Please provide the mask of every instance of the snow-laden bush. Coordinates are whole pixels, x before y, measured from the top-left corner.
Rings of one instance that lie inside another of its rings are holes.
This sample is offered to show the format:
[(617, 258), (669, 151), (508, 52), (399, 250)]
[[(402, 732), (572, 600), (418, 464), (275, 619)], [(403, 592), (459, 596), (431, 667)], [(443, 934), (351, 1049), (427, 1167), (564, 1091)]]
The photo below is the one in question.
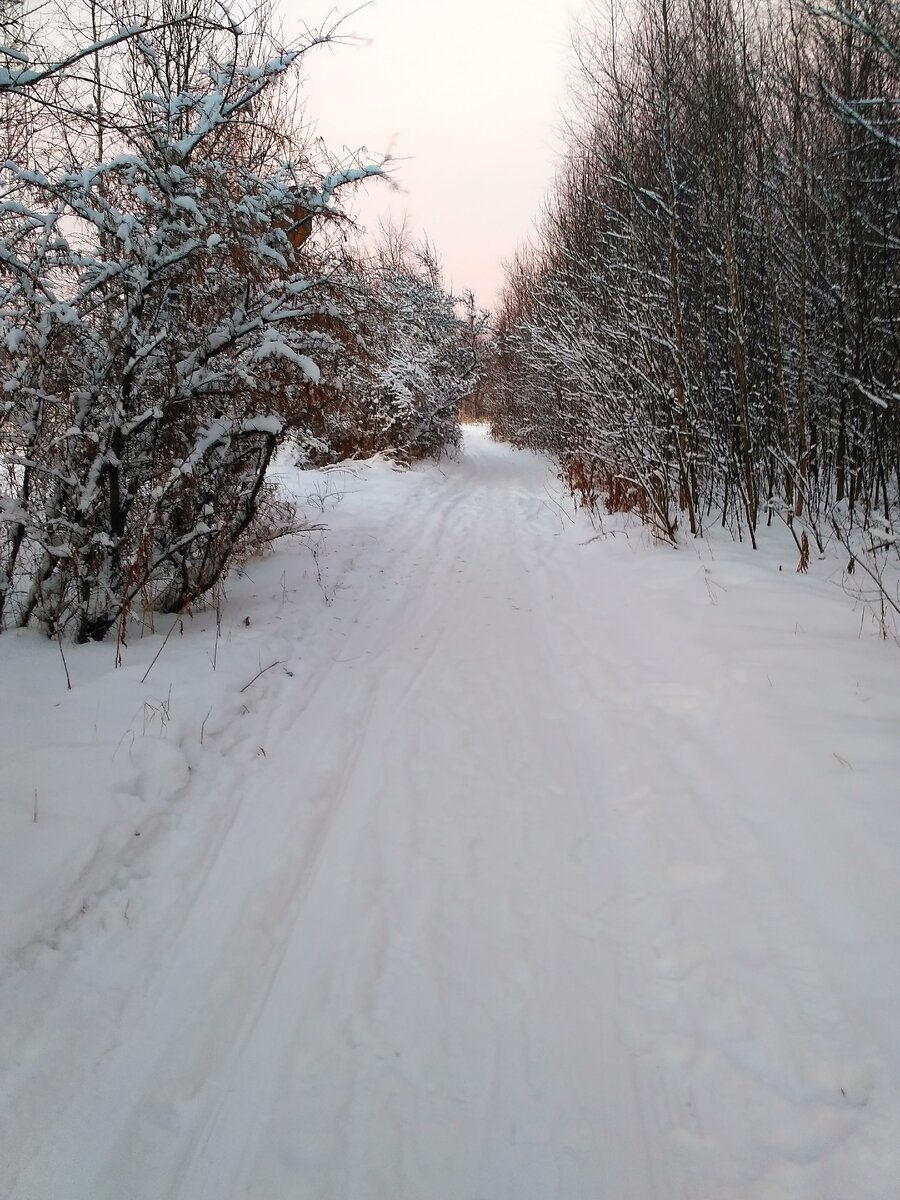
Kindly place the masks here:
[(736, 8), (718, 0), (700, 6), (679, 0), (635, 0), (626, 22), (594, 12), (578, 36), (578, 69), (558, 178), (532, 240), (510, 266), (498, 327), (498, 349), (489, 387), (497, 432), (554, 453), (578, 492), (635, 509), (664, 540), (720, 522), (755, 545), (757, 529), (777, 516), (802, 528), (819, 549), (830, 536), (834, 508), (846, 502), (853, 522), (900, 514), (900, 435), (898, 261), (900, 239), (900, 149), (897, 98), (900, 93), (900, 5), (834, 0)]
[(352, 335), (342, 346), (339, 363), (340, 389), (326, 404), (321, 445), (339, 457), (388, 451), (401, 460), (440, 456), (460, 444), (459, 406), (472, 395), (479, 378), (474, 342), (482, 317), (473, 310), (468, 320), (457, 311), (460, 301), (442, 288), (438, 264), (431, 249), (426, 244), (415, 250), (403, 245), (398, 253), (386, 253), (384, 246), (372, 262), (356, 265), (353, 315), (347, 320)]
[[(7, 162), (0, 212), (4, 237), (0, 247), (0, 454), (0, 622), (39, 623), (82, 640), (103, 637), (137, 602), (167, 611), (180, 611), (214, 586), (239, 550), (252, 544), (266, 472), (286, 419), (321, 378), (317, 359), (336, 350), (331, 270), (304, 246), (307, 227), (341, 186), (379, 171), (370, 166), (312, 179), (287, 163), (273, 163), (254, 148), (254, 111), (297, 62), (302, 50), (279, 53), (260, 63), (217, 62), (194, 72), (191, 90), (183, 90), (151, 36), (132, 47), (132, 74), (140, 81), (128, 120), (117, 124), (117, 153), (88, 166), (43, 172)], [(259, 526), (270, 537), (271, 512)]]
[[(372, 357), (372, 388), (370, 396), (370, 427), (375, 449), (390, 447), (404, 457), (439, 457), (446, 449), (459, 446), (459, 404), (473, 387), (469, 364), (464, 361), (454, 301), (440, 286), (433, 264), (423, 257), (416, 262), (379, 266), (373, 282), (376, 322), (366, 345)], [(379, 325), (376, 318), (383, 312), (385, 320)]]

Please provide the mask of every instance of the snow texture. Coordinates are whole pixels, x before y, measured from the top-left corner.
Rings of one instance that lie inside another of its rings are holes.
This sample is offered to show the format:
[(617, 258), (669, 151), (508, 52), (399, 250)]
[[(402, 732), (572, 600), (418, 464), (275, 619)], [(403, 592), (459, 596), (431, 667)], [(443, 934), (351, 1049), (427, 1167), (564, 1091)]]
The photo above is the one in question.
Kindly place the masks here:
[(773, 530), (758, 554), (722, 541), (674, 550), (649, 547), (642, 532), (573, 515), (544, 459), (495, 445), (471, 427), (460, 462), (399, 472), (383, 461), (319, 473), (282, 472), (286, 484), (330, 525), (316, 561), (298, 541), (232, 580), (219, 638), (211, 611), (132, 642), (118, 672), (111, 644), (68, 647), (69, 693), (57, 645), (28, 631), (0, 636), (0, 877), (1, 1194), (11, 1200), (577, 1200), (887, 1200), (900, 1178), (900, 948), (898, 650), (879, 639), (818, 562), (801, 578), (792, 541)]

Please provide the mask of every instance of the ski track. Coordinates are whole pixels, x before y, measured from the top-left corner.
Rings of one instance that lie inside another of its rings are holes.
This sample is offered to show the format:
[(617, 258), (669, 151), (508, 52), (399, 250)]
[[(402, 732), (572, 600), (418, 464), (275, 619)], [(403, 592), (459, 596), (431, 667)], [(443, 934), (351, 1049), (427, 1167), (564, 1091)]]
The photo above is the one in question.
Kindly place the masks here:
[[(884, 963), (884, 1002), (877, 1012), (819, 944), (822, 926), (845, 927), (848, 964), (857, 932), (878, 926), (892, 862), (866, 845), (846, 864), (839, 853), (854, 832), (817, 817), (791, 731), (735, 685), (735, 667), (646, 598), (638, 576), (604, 568), (602, 553), (575, 547), (547, 486), (547, 464), (470, 432), (462, 462), (416, 482), (414, 499), (388, 510), (360, 555), (296, 684), (272, 674), (259, 679), (246, 740), (267, 746), (250, 768), (233, 748), (214, 778), (193, 781), (223, 789), (219, 825), (197, 831), (190, 881), (160, 864), (161, 907), (137, 992), (123, 993), (115, 1029), (94, 1022), (72, 979), (102, 978), (124, 932), (96, 936), (58, 983), (9, 1095), (29, 1113), (64, 1057), (43, 1129), (24, 1128), (0, 1190), (12, 1200), (607, 1200), (889, 1200), (900, 1170), (900, 1051), (895, 1023), (900, 964)], [(63, 1047), (53, 1020), (73, 1002), (84, 1008), (82, 1045)], [(803, 871), (782, 844), (808, 846)], [(861, 860), (871, 869), (866, 887), (852, 881)], [(147, 854), (165, 856), (165, 833)]]

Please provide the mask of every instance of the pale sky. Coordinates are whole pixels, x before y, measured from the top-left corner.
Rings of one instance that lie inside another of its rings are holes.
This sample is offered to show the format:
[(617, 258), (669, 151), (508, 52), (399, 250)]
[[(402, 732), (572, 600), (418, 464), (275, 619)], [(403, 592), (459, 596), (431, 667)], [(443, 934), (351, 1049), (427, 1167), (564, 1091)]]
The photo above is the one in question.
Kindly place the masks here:
[[(333, 152), (366, 146), (371, 155), (391, 150), (399, 193), (373, 183), (356, 208), (366, 227), (375, 228), (381, 212), (407, 217), (417, 232), (428, 234), (442, 258), (446, 284), (457, 290), (472, 288), (480, 305), (492, 306), (502, 278), (502, 262), (528, 234), (553, 175), (568, 70), (571, 20), (587, 8), (587, 0), (375, 0), (348, 17), (345, 29), (364, 41), (358, 44), (314, 51), (304, 63), (309, 115)], [(307, 20), (317, 15), (307, 0), (301, 9)]]

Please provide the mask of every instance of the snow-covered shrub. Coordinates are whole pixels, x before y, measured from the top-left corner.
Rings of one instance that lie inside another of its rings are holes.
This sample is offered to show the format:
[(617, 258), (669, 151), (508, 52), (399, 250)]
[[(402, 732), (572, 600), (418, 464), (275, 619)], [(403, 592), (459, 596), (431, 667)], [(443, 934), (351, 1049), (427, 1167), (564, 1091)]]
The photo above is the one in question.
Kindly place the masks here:
[(457, 313), (458, 300), (443, 289), (434, 255), (426, 245), (389, 256), (383, 250), (372, 262), (358, 269), (352, 316), (349, 322), (353, 335), (343, 348), (340, 395), (328, 406), (330, 425), (324, 436), (340, 455), (389, 451), (401, 460), (440, 456), (460, 443), (459, 411), (461, 403), (471, 395), (478, 383), (478, 362), (473, 350), (471, 324)]
[(896, 520), (900, 498), (900, 393), (897, 388), (900, 329), (897, 264), (900, 245), (900, 143), (897, 137), (897, 97), (900, 92), (900, 8), (894, 3), (806, 2), (739, 9), (718, 0), (703, 5), (635, 0), (625, 22), (595, 13), (578, 36), (579, 72), (558, 179), (533, 239), (512, 263), (498, 321), (496, 359), (487, 384), (497, 433), (556, 454), (570, 479), (593, 481), (586, 491), (633, 508), (666, 540), (718, 521), (754, 544), (759, 526), (778, 517), (802, 525), (816, 546), (829, 537), (832, 508), (845, 502), (864, 525), (878, 511)]
[(0, 282), (0, 454), (0, 619), (70, 631), (78, 640), (103, 637), (137, 601), (168, 612), (183, 609), (215, 585), (237, 551), (254, 543), (253, 528), (269, 462), (285, 424), (285, 417), (321, 378), (316, 358), (335, 350), (335, 341), (321, 326), (334, 310), (328, 264), (318, 261), (296, 230), (327, 209), (338, 188), (380, 170), (366, 166), (318, 178), (258, 151), (253, 120), (266, 96), (296, 63), (302, 51), (281, 52), (258, 64), (212, 59), (184, 91), (160, 48), (149, 35), (132, 47), (133, 105), (116, 127), (116, 154), (87, 166), (43, 172), (8, 162), (0, 210), (4, 236)]

